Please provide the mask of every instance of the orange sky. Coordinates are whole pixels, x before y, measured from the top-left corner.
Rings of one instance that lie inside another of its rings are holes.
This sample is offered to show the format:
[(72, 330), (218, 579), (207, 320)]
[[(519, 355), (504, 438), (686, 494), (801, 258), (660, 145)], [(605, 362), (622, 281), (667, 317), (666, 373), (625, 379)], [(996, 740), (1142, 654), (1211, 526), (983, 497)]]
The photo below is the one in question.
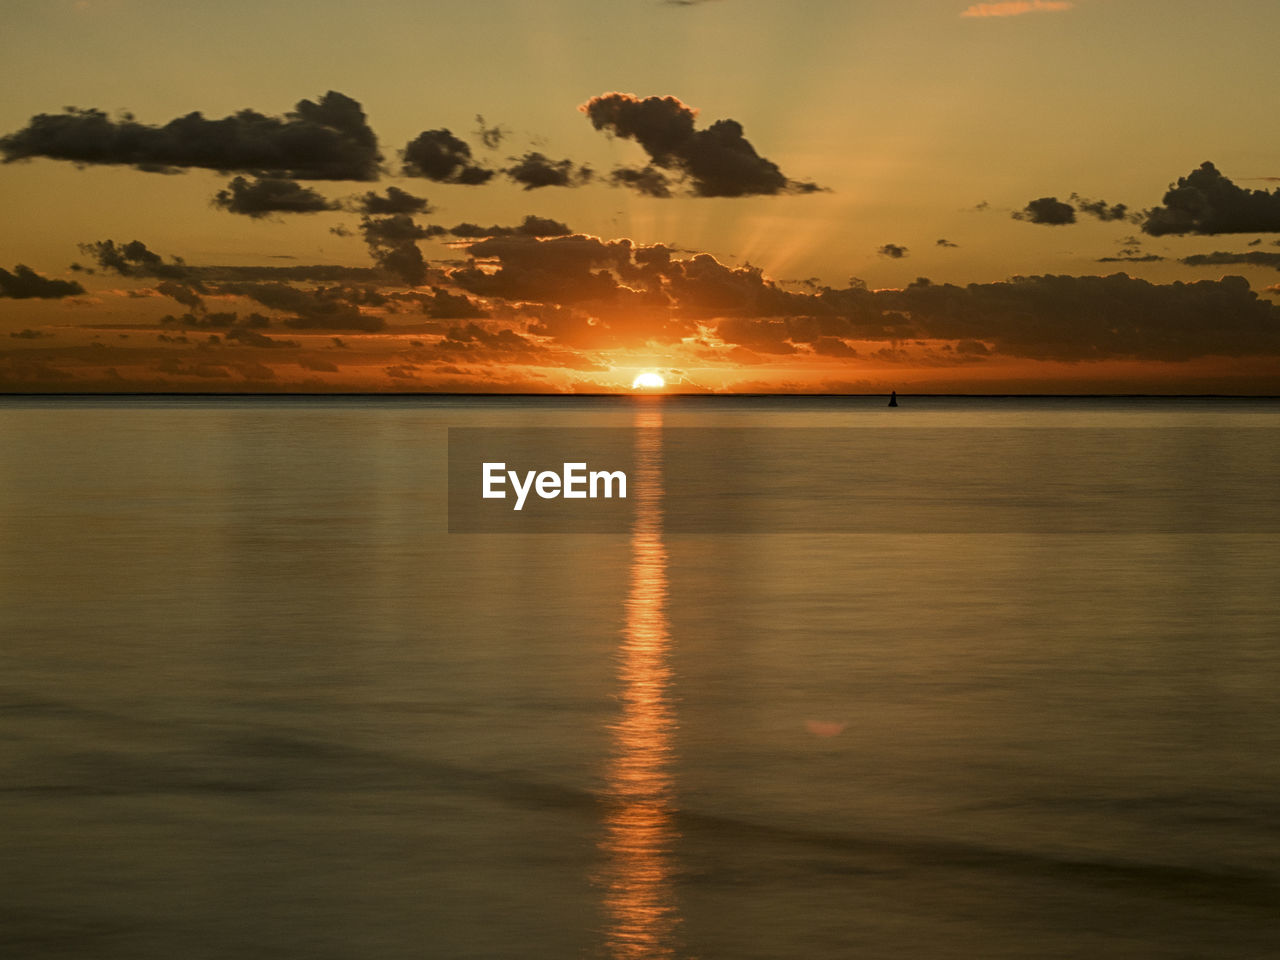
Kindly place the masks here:
[(208, 5), (146, 0), (16, 1), (10, 13), (0, 71), (0, 188), (7, 219), (0, 250), (0, 391), (453, 391), (610, 392), (628, 389), (640, 370), (661, 372), (671, 390), (697, 392), (1280, 393), (1280, 198), (1276, 136), (1239, 92), (1270, 76), (1280, 11), (1239, 0), (1218, 4), (1101, 0), (1070, 3), (816, 2), (801, 10), (763, 0), (631, 4), (620, 10), (576, 1), (428, 11), (410, 2)]

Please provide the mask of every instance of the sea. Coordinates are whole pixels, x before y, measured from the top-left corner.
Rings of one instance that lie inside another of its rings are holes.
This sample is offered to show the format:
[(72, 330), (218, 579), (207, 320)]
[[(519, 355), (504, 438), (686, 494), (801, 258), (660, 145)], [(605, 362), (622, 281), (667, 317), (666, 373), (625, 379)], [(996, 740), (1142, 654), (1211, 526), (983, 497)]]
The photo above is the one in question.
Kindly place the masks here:
[[(0, 414), (0, 957), (112, 960), (402, 960), (989, 960), (1271, 958), (1280, 951), (1280, 401), (1202, 398), (899, 398), (678, 397), (5, 397)], [(473, 440), (513, 466), (560, 468), (559, 444), (626, 453), (627, 498), (599, 523), (574, 524), (594, 502), (486, 500), (459, 460)]]

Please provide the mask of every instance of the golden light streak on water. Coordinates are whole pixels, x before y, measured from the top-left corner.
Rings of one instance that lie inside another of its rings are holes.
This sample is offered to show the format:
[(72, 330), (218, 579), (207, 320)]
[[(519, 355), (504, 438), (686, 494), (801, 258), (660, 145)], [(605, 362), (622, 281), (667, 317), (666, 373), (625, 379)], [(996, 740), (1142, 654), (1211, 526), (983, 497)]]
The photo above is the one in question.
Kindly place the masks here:
[(671, 675), (668, 660), (671, 639), (666, 610), (668, 591), (666, 547), (663, 543), (661, 409), (645, 407), (638, 412), (634, 494), (636, 513), (631, 540), (631, 572), (620, 655), (621, 717), (613, 729), (614, 757), (607, 774), (609, 809), (601, 849), (607, 861), (603, 876), (606, 952), (619, 960), (656, 960), (675, 956), (679, 917), (672, 887), (674, 829), (671, 817), (673, 790), (669, 765), (676, 721), (668, 690)]

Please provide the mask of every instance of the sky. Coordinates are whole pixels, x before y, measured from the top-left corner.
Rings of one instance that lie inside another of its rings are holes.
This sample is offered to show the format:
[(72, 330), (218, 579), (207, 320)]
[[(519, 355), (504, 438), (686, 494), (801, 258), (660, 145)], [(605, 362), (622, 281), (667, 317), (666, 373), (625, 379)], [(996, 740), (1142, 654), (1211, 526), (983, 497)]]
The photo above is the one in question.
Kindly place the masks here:
[(477, 4), (147, 0), (8, 0), (0, 51), (0, 392), (628, 392), (640, 372), (660, 373), (670, 391), (796, 393), (1280, 393), (1280, 133), (1274, 123), (1274, 37), (1280, 34), (1280, 5), (1252, 0), (1022, 0), (971, 4), (960, 0), (513, 2)]

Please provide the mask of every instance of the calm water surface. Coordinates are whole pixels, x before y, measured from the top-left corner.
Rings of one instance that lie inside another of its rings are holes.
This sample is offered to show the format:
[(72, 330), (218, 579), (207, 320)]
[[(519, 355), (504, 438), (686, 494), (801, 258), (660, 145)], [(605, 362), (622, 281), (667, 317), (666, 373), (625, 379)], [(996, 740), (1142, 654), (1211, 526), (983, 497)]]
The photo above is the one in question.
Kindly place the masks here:
[[(1258, 958), (1275, 956), (1280, 939), (1280, 551), (1275, 532), (673, 534), (664, 530), (662, 427), (1031, 427), (1028, 438), (1061, 428), (1222, 430), (1244, 462), (1280, 423), (1280, 405), (1250, 402), (909, 400), (890, 414), (879, 400), (6, 400), (0, 401), (0, 865), (0, 954), (17, 958), (342, 958), (726, 958)], [(625, 534), (447, 534), (446, 431), (449, 426), (635, 428), (634, 521)], [(1150, 468), (1168, 476), (1168, 447)]]

